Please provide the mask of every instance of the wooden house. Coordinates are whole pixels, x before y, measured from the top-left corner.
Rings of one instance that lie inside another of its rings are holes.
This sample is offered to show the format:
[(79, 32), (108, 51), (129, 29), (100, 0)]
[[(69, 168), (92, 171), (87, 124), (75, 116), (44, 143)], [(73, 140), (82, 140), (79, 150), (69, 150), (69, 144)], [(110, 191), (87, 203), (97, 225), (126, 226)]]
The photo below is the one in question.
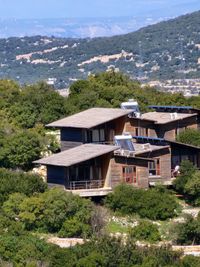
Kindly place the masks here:
[[(147, 143), (152, 145), (164, 147), (169, 146), (170, 150), (170, 152), (168, 160), (164, 159), (167, 156), (164, 156), (163, 161), (163, 165), (161, 169), (163, 169), (164, 173), (165, 171), (169, 171), (169, 168), (171, 168), (171, 174), (173, 174), (173, 170), (177, 165), (180, 166), (181, 162), (185, 160), (188, 160), (192, 162), (196, 167), (200, 169), (200, 147), (197, 147), (192, 145), (186, 144), (172, 140), (168, 139), (147, 137), (141, 136), (136, 136), (132, 138), (137, 142), (143, 145)], [(167, 163), (167, 162), (170, 159), (171, 164)]]
[(92, 108), (73, 115), (51, 123), (46, 126), (60, 129), (61, 143), (61, 151), (86, 143), (113, 144), (114, 136), (122, 134), (124, 130), (125, 123), (128, 117), (127, 115), (132, 111), (127, 110), (108, 108)]
[(163, 112), (159, 112), (153, 111), (155, 112), (149, 112), (141, 114), (140, 118), (132, 118), (126, 123), (125, 130), (135, 136), (141, 136), (159, 138), (163, 138), (173, 140), (175, 140), (177, 135), (186, 129), (190, 128), (194, 129), (198, 129), (198, 118), (197, 113), (185, 114), (187, 113), (175, 113)]
[(47, 180), (48, 184), (59, 185), (64, 186), (66, 190), (68, 190), (83, 196), (98, 196), (105, 195), (112, 191), (113, 188), (120, 183), (124, 182), (132, 185), (136, 187), (140, 187), (147, 188), (149, 185), (148, 179), (149, 173), (148, 169), (149, 163), (153, 160), (146, 158), (141, 158), (136, 155), (125, 155), (121, 153), (119, 147), (115, 146), (98, 144), (84, 144), (36, 161), (33, 163), (45, 165), (47, 166)]
[[(192, 112), (166, 112), (166, 110), (159, 110), (142, 114), (138, 117), (129, 116), (132, 111), (128, 110), (104, 108), (93, 108), (51, 123), (46, 126), (60, 129), (61, 148), (61, 152), (52, 156), (35, 161), (36, 164), (47, 165), (47, 182), (50, 184), (64, 186), (66, 190), (69, 190), (82, 196), (98, 196), (105, 195), (112, 191), (115, 186), (123, 182), (130, 184), (135, 187), (146, 188), (158, 182), (168, 185), (171, 181), (173, 169), (185, 159), (189, 159), (200, 169), (200, 148), (193, 146), (180, 143), (175, 141), (176, 135), (187, 128), (197, 129), (198, 121), (198, 113)], [(127, 149), (120, 144), (115, 143), (116, 136), (126, 136), (129, 135), (130, 143)]]

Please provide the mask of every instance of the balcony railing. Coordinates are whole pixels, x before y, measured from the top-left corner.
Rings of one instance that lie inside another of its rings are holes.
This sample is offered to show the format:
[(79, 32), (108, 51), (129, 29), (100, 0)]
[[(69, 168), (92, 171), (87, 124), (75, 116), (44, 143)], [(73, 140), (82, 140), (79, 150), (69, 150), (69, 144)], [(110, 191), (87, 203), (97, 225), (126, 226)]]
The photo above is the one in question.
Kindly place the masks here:
[(104, 184), (104, 181), (102, 180), (86, 180), (82, 181), (71, 181), (69, 184), (69, 188), (67, 189), (73, 190), (90, 189), (94, 189), (103, 188)]

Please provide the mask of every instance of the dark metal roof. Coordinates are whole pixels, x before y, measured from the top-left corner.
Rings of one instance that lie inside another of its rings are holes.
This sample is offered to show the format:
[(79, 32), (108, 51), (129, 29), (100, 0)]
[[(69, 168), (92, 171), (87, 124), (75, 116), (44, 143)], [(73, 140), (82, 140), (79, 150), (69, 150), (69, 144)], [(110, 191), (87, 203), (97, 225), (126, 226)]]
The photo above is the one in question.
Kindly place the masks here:
[(165, 146), (168, 145), (168, 141), (167, 143), (166, 140), (162, 138), (147, 137), (143, 136), (132, 136), (132, 139), (133, 137), (136, 141), (137, 139), (137, 142), (142, 143), (148, 143), (161, 146)]
[(132, 136), (132, 138), (140, 140), (150, 140), (154, 141), (152, 140), (157, 141), (165, 141), (165, 139), (163, 138), (156, 138), (152, 137), (140, 136)]
[(182, 110), (187, 110), (185, 109), (190, 110), (196, 109), (191, 106), (171, 106), (157, 105), (150, 105), (149, 108), (156, 109), (174, 109), (178, 110), (176, 109)]
[(200, 150), (200, 147), (188, 144), (183, 143), (176, 141), (165, 139), (165, 141), (171, 144), (177, 144), (175, 145), (185, 146), (186, 147), (195, 149)]

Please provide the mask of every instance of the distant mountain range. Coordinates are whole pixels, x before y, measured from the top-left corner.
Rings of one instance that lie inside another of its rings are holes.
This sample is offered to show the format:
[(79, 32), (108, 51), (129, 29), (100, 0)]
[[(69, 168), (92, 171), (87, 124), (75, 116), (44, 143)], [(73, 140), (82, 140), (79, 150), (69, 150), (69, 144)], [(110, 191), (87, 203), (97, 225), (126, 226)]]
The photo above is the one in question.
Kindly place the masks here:
[(168, 18), (165, 18), (154, 15), (155, 16), (147, 16), (141, 15), (135, 17), (93, 18), (81, 18), (69, 19), (65, 18), (61, 19), (0, 19), (0, 38), (16, 37), (31, 36), (39, 35), (44, 36), (52, 36), (64, 38), (88, 38), (111, 36), (115, 35), (124, 34), (135, 31), (144, 26), (158, 22)]
[(106, 70), (111, 67), (119, 69), (134, 78), (160, 79), (187, 78), (200, 78), (200, 12), (193, 13), (143, 28), (135, 32), (111, 37), (93, 38), (87, 38), (83, 39), (77, 38), (70, 38), (48, 37), (41, 36), (14, 38), (0, 39), (0, 78), (11, 78), (17, 80), (22, 83), (30, 83), (44, 79), (53, 78), (49, 81), (56, 81), (56, 86), (60, 88), (68, 86), (74, 80), (87, 77), (88, 74)]

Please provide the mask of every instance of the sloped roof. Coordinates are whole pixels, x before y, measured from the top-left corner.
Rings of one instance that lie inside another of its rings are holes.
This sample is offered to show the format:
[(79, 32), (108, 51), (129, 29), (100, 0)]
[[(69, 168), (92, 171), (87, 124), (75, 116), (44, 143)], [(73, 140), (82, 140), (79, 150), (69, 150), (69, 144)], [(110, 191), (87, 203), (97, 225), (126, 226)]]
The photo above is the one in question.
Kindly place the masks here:
[[(135, 150), (135, 155), (143, 154), (149, 152), (157, 151), (158, 150), (162, 150), (168, 148), (170, 147), (168, 145), (164, 146), (162, 146), (149, 144), (148, 143), (149, 147), (145, 148), (144, 147), (145, 144), (135, 143), (133, 143)], [(147, 143), (146, 144), (147, 146)]]
[(120, 148), (116, 146), (107, 145), (95, 144), (84, 144), (59, 153), (58, 153), (42, 159), (34, 161), (33, 163), (45, 165), (64, 166), (66, 167), (74, 165), (78, 163), (83, 162), (114, 151), (115, 150)]
[(51, 123), (46, 126), (51, 127), (56, 127), (58, 128), (65, 127), (82, 128), (89, 129), (96, 126), (104, 123), (124, 116), (127, 115), (132, 112), (132, 110), (128, 110), (109, 108), (92, 108), (73, 115), (56, 121)]
[(164, 124), (169, 123), (173, 121), (181, 120), (187, 118), (195, 116), (197, 116), (197, 114), (195, 113), (191, 114), (181, 113), (176, 113), (176, 115), (173, 119), (171, 116), (171, 113), (167, 112), (149, 112), (141, 115), (141, 118), (144, 119), (149, 119), (154, 120), (156, 124)]

